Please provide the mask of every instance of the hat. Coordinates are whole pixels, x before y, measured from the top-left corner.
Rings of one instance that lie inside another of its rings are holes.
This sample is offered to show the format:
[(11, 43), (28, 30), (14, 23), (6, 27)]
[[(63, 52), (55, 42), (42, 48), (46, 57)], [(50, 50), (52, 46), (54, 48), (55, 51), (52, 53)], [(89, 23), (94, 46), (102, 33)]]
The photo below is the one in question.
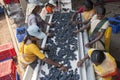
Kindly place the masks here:
[(55, 2), (53, 1), (55, 0), (49, 0), (49, 4), (53, 4), (51, 5), (56, 6)]
[(34, 25), (30, 25), (27, 30), (29, 35), (33, 36), (39, 39), (44, 39), (46, 36), (47, 38), (46, 34), (41, 31), (37, 25), (33, 24)]

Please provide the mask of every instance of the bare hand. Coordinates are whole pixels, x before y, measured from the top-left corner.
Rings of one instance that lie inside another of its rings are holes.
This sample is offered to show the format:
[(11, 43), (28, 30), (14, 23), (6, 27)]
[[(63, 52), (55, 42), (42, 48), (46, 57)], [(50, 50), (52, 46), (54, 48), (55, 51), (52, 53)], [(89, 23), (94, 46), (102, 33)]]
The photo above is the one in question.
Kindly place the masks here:
[(55, 26), (53, 25), (57, 22), (52, 22), (51, 21), (50, 26)]
[(51, 33), (47, 33), (45, 34), (49, 37), (47, 38), (51, 38), (55, 35)]
[(77, 22), (76, 21), (72, 21), (73, 26), (74, 25), (77, 25)]
[(82, 61), (84, 60), (81, 60), (77, 62), (77, 66), (80, 67), (81, 67), (84, 62)]
[(75, 31), (72, 32), (76, 34), (80, 31), (77, 30)]
[(90, 48), (91, 46), (90, 42), (89, 44), (88, 42), (86, 45), (85, 43), (85, 47)]
[(48, 46), (43, 47), (45, 48), (41, 48), (41, 50), (48, 50)]
[(65, 71), (69, 70), (64, 66), (63, 66), (59, 68), (61, 69), (61, 70), (65, 72)]

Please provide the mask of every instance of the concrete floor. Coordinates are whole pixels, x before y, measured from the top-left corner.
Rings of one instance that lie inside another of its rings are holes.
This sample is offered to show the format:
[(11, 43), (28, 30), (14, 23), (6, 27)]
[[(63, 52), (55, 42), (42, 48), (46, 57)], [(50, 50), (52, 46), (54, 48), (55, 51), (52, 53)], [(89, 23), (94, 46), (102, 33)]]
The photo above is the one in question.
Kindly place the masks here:
[(7, 43), (11, 41), (11, 38), (9, 30), (8, 25), (6, 21), (5, 17), (2, 13), (2, 15), (0, 15), (0, 45)]
[[(112, 56), (113, 54), (113, 58), (114, 56), (117, 61), (120, 61), (120, 40), (119, 42), (120, 38), (120, 32), (116, 34), (114, 34), (112, 33), (110, 47), (110, 52)], [(120, 2), (113, 2), (111, 3), (106, 3), (106, 5), (105, 5), (108, 15), (107, 13), (107, 17), (112, 17), (116, 14), (120, 14)]]

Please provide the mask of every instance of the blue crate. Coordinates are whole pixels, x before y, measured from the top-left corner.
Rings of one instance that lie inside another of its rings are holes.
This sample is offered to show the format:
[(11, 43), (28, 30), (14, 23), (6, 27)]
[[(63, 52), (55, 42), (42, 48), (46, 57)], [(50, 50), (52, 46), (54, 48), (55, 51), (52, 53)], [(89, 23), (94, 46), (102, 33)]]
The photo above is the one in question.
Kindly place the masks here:
[(1, 6), (0, 9), (0, 13), (4, 13), (4, 10)]
[(118, 28), (120, 32), (120, 24), (118, 24)]
[(120, 20), (113, 18), (109, 18), (107, 19), (111, 22), (118, 22), (116, 23), (120, 24)]
[(16, 72), (16, 80), (20, 80), (20, 77), (17, 71)]
[(12, 59), (12, 56), (11, 58), (7, 58), (3, 60), (0, 60), (0, 62), (1, 62)]
[(16, 35), (18, 42), (22, 42), (23, 41), (25, 36), (27, 35), (27, 31), (25, 26), (20, 27), (16, 28)]
[(120, 26), (119, 25), (115, 25), (111, 24), (108, 26), (112, 27), (112, 33), (116, 34), (117, 33), (120, 31)]

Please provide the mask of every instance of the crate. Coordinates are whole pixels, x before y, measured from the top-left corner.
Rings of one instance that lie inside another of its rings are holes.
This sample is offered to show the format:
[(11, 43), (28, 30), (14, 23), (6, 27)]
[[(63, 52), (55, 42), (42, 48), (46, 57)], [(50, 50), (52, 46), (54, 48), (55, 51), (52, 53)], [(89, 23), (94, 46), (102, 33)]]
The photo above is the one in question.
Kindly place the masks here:
[(27, 35), (26, 28), (27, 27), (24, 26), (16, 28), (16, 35), (18, 42), (22, 42), (23, 41), (25, 36)]
[(2, 45), (0, 45), (0, 60), (5, 60), (3, 59), (11, 58), (17, 55), (16, 54), (13, 44), (12, 43), (12, 42)]
[(120, 31), (120, 24), (116, 25), (110, 24), (110, 27), (112, 27), (112, 33), (116, 34), (117, 33)]
[(0, 80), (16, 80), (16, 67), (12, 59), (9, 60), (5, 61), (4, 61), (0, 63)]
[(4, 10), (1, 6), (0, 9), (0, 14), (4, 13)]
[(10, 4), (11, 2), (11, 0), (3, 0), (5, 4)]
[(120, 20), (119, 20), (115, 18), (109, 18), (107, 19), (111, 22), (115, 22), (119, 24), (120, 24)]

